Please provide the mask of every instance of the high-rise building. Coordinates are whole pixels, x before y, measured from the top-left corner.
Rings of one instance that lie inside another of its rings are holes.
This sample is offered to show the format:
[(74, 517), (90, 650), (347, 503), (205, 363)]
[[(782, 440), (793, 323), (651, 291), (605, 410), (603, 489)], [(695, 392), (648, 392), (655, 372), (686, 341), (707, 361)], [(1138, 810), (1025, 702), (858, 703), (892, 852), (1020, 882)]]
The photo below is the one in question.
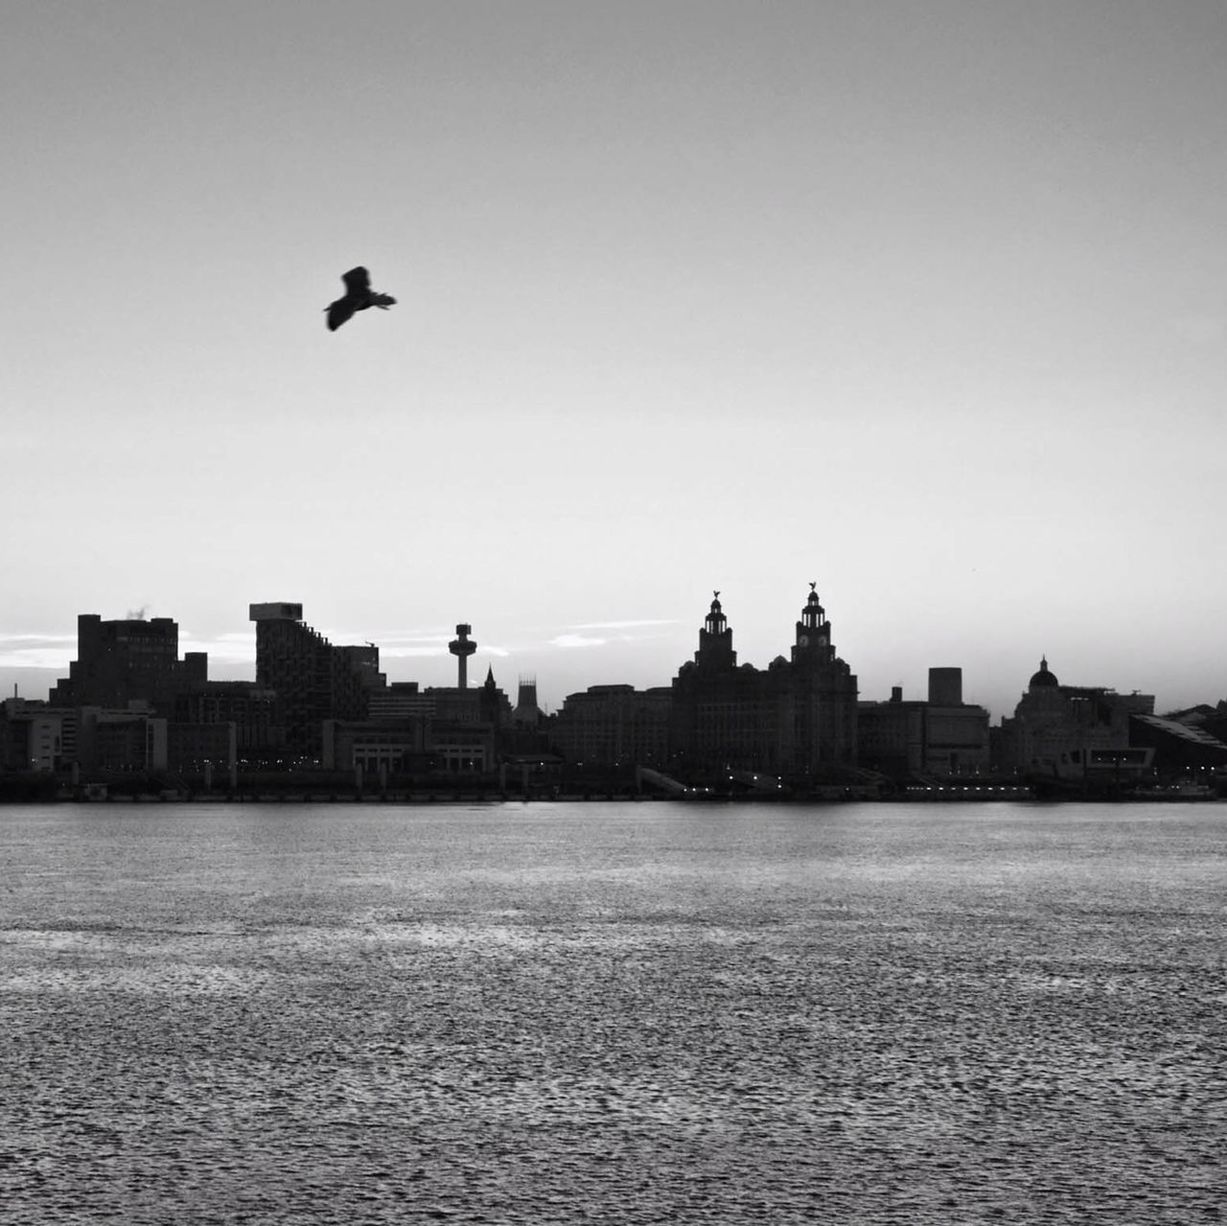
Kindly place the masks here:
[(275, 691), (276, 724), (284, 730), (287, 751), (291, 755), (319, 760), (323, 750), (323, 720), (363, 720), (367, 717), (369, 696), (379, 676), (377, 648), (369, 644), (363, 647), (335, 647), (318, 632), (303, 623), (301, 603), (277, 602), (250, 604), (249, 617), (256, 625), (256, 686)]
[(96, 706), (118, 710), (133, 701), (147, 701), (160, 713), (169, 714), (176, 694), (182, 689), (207, 680), (207, 653), (191, 652), (178, 659), (178, 624), (170, 618), (103, 620), (98, 614), (81, 614), (78, 618), (78, 658), (70, 663), (70, 676), (59, 680), (50, 695), (50, 705), (60, 707)]

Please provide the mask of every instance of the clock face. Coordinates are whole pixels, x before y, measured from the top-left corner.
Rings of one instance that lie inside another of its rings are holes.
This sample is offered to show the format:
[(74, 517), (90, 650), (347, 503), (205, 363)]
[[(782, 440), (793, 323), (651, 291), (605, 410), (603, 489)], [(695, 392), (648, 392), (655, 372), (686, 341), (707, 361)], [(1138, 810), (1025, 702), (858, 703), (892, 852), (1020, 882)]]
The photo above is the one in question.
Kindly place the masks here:
[(802, 647), (808, 646), (809, 642), (809, 637), (803, 634), (799, 637), (798, 641), (798, 645)]

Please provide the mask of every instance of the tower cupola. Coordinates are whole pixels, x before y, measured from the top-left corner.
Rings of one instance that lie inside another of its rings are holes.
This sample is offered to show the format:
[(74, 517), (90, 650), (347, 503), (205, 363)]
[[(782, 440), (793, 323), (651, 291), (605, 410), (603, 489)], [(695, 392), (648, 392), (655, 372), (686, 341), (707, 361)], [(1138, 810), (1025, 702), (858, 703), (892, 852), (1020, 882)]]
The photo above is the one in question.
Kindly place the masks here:
[(719, 598), (719, 591), (715, 590), (707, 617), (700, 633), (700, 645), (694, 661), (701, 666), (736, 667), (736, 654), (732, 648), (732, 633), (728, 626)]
[(796, 626), (796, 636), (792, 653), (794, 661), (805, 659), (816, 661), (830, 661), (835, 654), (831, 642), (831, 628), (816, 590), (816, 582), (811, 582), (808, 596)]

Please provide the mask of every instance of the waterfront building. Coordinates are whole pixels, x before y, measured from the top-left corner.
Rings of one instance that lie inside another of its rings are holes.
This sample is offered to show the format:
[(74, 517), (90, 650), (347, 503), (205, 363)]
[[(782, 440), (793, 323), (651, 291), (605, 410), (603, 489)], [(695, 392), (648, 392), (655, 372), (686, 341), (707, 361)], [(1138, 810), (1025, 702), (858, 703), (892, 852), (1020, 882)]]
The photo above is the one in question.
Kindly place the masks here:
[(235, 750), (238, 759), (250, 762), (274, 761), (285, 755), (285, 729), (277, 722), (276, 695), (274, 690), (249, 681), (210, 681), (191, 686), (175, 695), (174, 720), (177, 724), (198, 725), (233, 725), (235, 730)]
[(511, 709), (507, 695), (497, 686), (490, 668), (483, 685), (476, 687), (430, 687), (420, 691), (417, 682), (396, 682), (369, 696), (367, 718), (359, 720), (329, 720), (322, 723), (321, 764), (327, 769), (348, 770), (355, 766), (392, 773), (436, 769), (452, 773), (494, 771), (512, 722)]
[(785, 756), (785, 772), (803, 775), (817, 775), (830, 768), (855, 766), (857, 761), (857, 681), (846, 662), (837, 656), (832, 642), (831, 627), (816, 591), (816, 584), (812, 583), (800, 620), (796, 624), (790, 667), (786, 675), (792, 692), (792, 744)]
[(51, 707), (93, 706), (111, 709), (123, 708), (130, 701), (146, 701), (165, 716), (173, 705), (175, 694), (185, 687), (207, 680), (207, 653), (190, 652), (178, 658), (178, 624), (171, 618), (104, 620), (97, 614), (78, 615), (78, 655), (70, 664), (70, 677), (58, 680), (49, 697)]
[(577, 765), (666, 767), (669, 756), (672, 691), (670, 687), (655, 687), (641, 691), (628, 684), (590, 686), (585, 692), (568, 695), (552, 726), (550, 739), (554, 747), (567, 762)]
[[(508, 697), (496, 684), (490, 666), (483, 685), (471, 689), (464, 685), (453, 687), (428, 687), (423, 693), (435, 703), (430, 719), (428, 747), (441, 769), (450, 772), (483, 772), (495, 770), (504, 741), (512, 728), (512, 709)], [(462, 654), (458, 659), (462, 677), (467, 657)]]
[(384, 689), (370, 694), (368, 704), (368, 718), (374, 722), (389, 723), (404, 722), (414, 719), (424, 719), (434, 715), (436, 708), (435, 699), (421, 692), (417, 681), (390, 682)]
[(208, 770), (229, 771), (238, 763), (239, 727), (234, 721), (215, 721), (208, 722), (169, 721), (166, 725), (166, 769), (177, 774), (194, 775), (204, 773)]
[(86, 773), (145, 772), (166, 771), (168, 764), (167, 719), (157, 716), (152, 704), (134, 699), (123, 708), (84, 706), (79, 709), (77, 763)]
[(1164, 717), (1143, 713), (1132, 714), (1130, 718), (1130, 745), (1137, 747), (1153, 749), (1156, 772), (1166, 777), (1187, 776), (1227, 768), (1227, 744), (1209, 730), (1205, 716), (1195, 712), (1173, 712)]
[(428, 749), (429, 720), (412, 716), (404, 719), (383, 719), (354, 722), (335, 720), (323, 721), (321, 765), (326, 769), (347, 771), (359, 766), (365, 772), (381, 773), (385, 775), (429, 769), (432, 757)]
[(78, 716), (77, 709), (52, 707), (48, 702), (13, 697), (0, 702), (0, 769), (43, 772), (57, 772), (76, 759)]
[(1033, 674), (1011, 717), (1004, 717), (993, 741), (994, 764), (1001, 770), (1024, 774), (1045, 773), (1062, 764), (1088, 760), (1093, 751), (1123, 751), (1130, 747), (1131, 715), (1153, 715), (1154, 696), (1136, 692), (1123, 696), (1110, 687), (1086, 687), (1062, 685), (1050, 669), (1046, 658), (1042, 658), (1039, 669)]
[(830, 627), (814, 583), (796, 625), (790, 660), (779, 656), (763, 671), (748, 664), (738, 665), (730, 628), (716, 591), (699, 636), (699, 647), (693, 660), (684, 664), (672, 683), (671, 750), (672, 765), (687, 777), (737, 770), (811, 778), (854, 767), (857, 759), (857, 679), (845, 662), (835, 654)]
[(329, 719), (360, 721), (367, 717), (370, 695), (382, 681), (378, 665), (378, 648), (373, 645), (337, 647), (303, 621), (300, 602), (251, 603), (248, 616), (256, 625), (256, 684), (275, 692), (276, 725), (284, 729), (286, 750), (290, 756), (318, 760), (322, 751), (323, 721)]
[(975, 775), (989, 771), (989, 712), (982, 707), (962, 702), (962, 671), (958, 668), (930, 668), (927, 700), (904, 700), (902, 687), (893, 687), (889, 702), (862, 701), (858, 705), (858, 760), (861, 767), (877, 771), (897, 779)]

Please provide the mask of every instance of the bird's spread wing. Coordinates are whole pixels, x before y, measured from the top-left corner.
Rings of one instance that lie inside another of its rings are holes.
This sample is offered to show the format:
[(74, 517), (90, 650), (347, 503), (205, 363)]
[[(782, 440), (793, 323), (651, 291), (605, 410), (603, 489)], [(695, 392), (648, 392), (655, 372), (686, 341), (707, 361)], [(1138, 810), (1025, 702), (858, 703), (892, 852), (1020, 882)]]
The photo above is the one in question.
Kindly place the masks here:
[(370, 280), (368, 270), (364, 267), (360, 266), (354, 268), (343, 274), (342, 278), (348, 294), (355, 294), (368, 293), (370, 289)]
[(345, 297), (332, 303), (327, 309), (327, 326), (330, 331), (334, 331), (350, 318), (354, 313), (353, 306)]

